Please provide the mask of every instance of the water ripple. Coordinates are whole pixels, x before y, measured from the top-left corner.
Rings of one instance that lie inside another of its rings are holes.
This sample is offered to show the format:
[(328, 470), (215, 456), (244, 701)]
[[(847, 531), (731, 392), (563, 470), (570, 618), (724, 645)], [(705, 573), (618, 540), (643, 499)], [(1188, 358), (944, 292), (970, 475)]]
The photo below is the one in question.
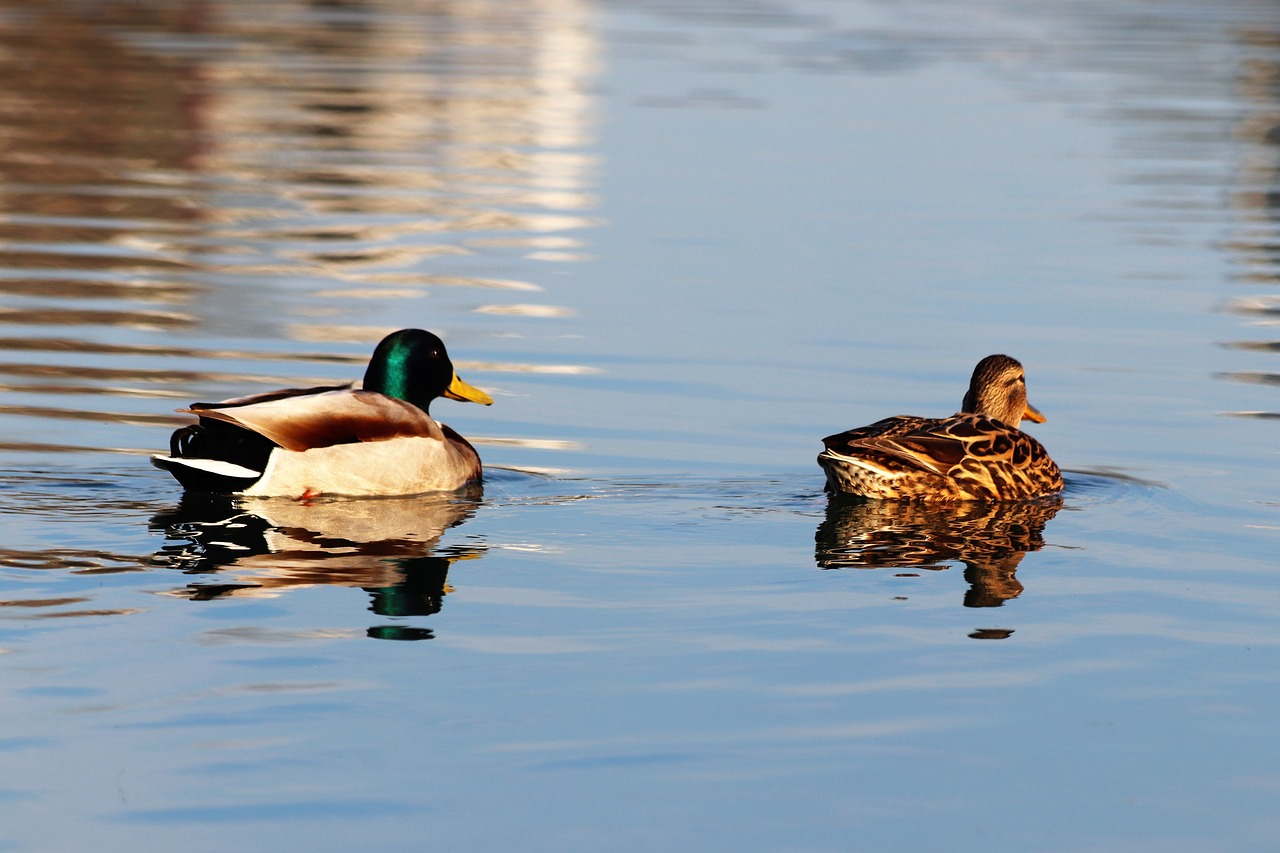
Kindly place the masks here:
[[(7, 130), (0, 224), (0, 323), (12, 330), (66, 328), (67, 334), (18, 334), (0, 338), (0, 350), (30, 354), (30, 365), (11, 360), (0, 374), (31, 382), (0, 382), (0, 393), (48, 397), (56, 405), (5, 404), (0, 417), (45, 423), (41, 437), (10, 433), (4, 448), (33, 454), (107, 451), (93, 423), (159, 427), (176, 423), (159, 405), (154, 413), (111, 411), (109, 400), (219, 399), (239, 392), (234, 385), (317, 385), (330, 377), (255, 374), (249, 363), (291, 362), (364, 366), (369, 351), (349, 351), (406, 324), (434, 327), (488, 315), (481, 337), (501, 337), (515, 318), (568, 316), (566, 307), (512, 305), (480, 306), (467, 302), (466, 292), (536, 293), (544, 284), (507, 262), (514, 252), (544, 251), (539, 263), (574, 263), (584, 241), (569, 234), (593, 226), (595, 156), (589, 151), (595, 42), (576, 4), (530, 29), (525, 9), (495, 10), (460, 17), (446, 9), (396, 16), (381, 7), (352, 13), (350, 22), (378, 23), (335, 31), (327, 16), (302, 7), (259, 15), (229, 4), (210, 17), (121, 13), (107, 30), (76, 18), (74, 52), (63, 37), (43, 37), (60, 15), (15, 17), (5, 42), (5, 65), (24, 68), (0, 98), (0, 118)], [(462, 367), (532, 376), (590, 374), (590, 366), (500, 361), (481, 355)]]

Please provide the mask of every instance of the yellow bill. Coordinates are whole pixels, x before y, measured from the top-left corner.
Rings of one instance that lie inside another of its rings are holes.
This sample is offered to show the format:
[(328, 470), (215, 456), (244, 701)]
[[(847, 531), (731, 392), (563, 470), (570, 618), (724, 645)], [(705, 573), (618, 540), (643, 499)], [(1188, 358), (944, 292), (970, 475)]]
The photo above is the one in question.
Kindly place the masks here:
[(444, 396), (450, 399), (467, 402), (467, 401), (490, 406), (494, 401), (488, 394), (474, 387), (460, 379), (455, 372), (452, 381), (445, 391)]
[(1046, 421), (1046, 417), (1037, 409), (1029, 403), (1027, 403), (1025, 411), (1021, 417), (1025, 420), (1029, 420), (1036, 423), (1043, 423)]

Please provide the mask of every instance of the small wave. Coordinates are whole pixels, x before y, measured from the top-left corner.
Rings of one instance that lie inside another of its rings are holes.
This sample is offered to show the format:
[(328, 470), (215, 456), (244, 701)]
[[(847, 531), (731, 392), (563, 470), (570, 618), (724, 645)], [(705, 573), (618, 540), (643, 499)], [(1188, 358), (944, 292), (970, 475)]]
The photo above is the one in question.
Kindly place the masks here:
[(1169, 485), (1157, 481), (1144, 479), (1130, 472), (1110, 467), (1097, 467), (1084, 469), (1072, 469), (1063, 471), (1065, 484), (1064, 495), (1072, 504), (1089, 503), (1099, 503), (1147, 499), (1161, 490), (1169, 490)]

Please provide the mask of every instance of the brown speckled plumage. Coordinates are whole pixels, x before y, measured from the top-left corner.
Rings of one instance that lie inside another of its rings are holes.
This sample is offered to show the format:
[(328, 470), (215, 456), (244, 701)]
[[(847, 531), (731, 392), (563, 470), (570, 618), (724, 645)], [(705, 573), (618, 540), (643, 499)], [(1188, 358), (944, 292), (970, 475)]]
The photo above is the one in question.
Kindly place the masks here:
[(975, 369), (960, 412), (947, 418), (896, 416), (825, 438), (818, 462), (825, 470), (830, 490), (872, 498), (942, 501), (977, 500), (1026, 500), (1059, 494), (1064, 486), (1060, 470), (1037, 440), (1017, 428), (1023, 418), (1042, 423), (1044, 417), (1027, 402), (1022, 364), (1006, 355), (992, 355), (982, 360)]

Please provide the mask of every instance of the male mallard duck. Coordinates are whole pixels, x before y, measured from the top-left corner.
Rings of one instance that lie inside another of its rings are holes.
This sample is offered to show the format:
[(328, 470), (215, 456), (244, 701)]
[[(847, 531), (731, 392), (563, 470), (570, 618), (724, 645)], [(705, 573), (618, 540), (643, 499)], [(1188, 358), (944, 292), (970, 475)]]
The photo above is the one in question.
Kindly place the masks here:
[(979, 500), (1023, 500), (1055, 495), (1064, 488), (1060, 470), (1039, 442), (1017, 428), (1024, 418), (1040, 424), (1046, 418), (1027, 402), (1023, 365), (1007, 355), (990, 355), (977, 364), (959, 413), (949, 417), (934, 419), (900, 415), (823, 439), (825, 450), (817, 457), (827, 476), (828, 490), (873, 498), (900, 498), (936, 501)]
[(309, 497), (321, 494), (356, 495), (394, 495), (456, 489), (481, 477), (481, 462), (474, 448), (458, 433), (428, 415), (429, 403), (441, 396), (489, 405), (492, 398), (458, 378), (441, 339), (428, 331), (407, 328), (383, 338), (373, 353), (360, 388), (348, 385), (274, 391), (213, 403), (197, 403), (181, 411), (198, 415), (199, 423), (176, 430), (170, 440), (170, 456), (152, 456), (153, 464), (172, 473), (185, 488), (197, 491), (263, 496)]

